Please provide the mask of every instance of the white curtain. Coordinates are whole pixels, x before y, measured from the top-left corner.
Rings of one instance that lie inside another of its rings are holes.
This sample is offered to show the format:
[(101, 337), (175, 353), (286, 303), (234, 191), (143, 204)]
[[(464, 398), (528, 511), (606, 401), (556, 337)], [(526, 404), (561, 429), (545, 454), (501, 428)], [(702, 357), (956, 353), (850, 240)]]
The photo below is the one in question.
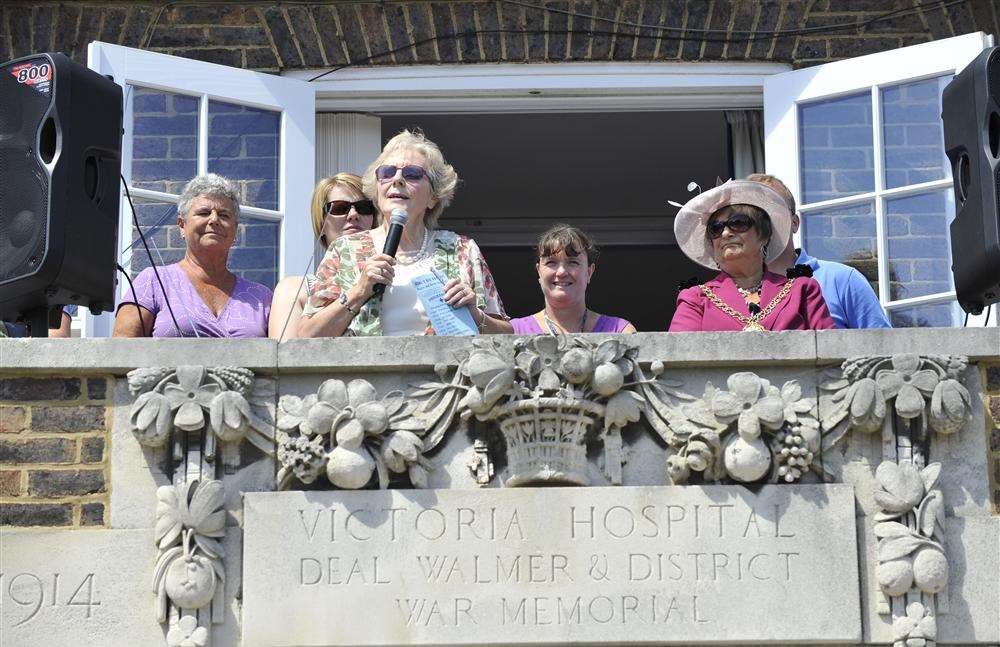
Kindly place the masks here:
[(764, 157), (764, 136), (762, 110), (737, 110), (724, 112), (731, 131), (733, 168), (734, 178), (743, 178), (753, 173), (761, 173), (765, 172)]

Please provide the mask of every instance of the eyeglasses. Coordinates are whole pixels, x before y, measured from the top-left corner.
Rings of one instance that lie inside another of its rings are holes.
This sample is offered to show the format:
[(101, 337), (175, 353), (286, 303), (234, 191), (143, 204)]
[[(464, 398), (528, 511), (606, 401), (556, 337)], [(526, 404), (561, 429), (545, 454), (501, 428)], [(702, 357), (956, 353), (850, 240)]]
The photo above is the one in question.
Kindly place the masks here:
[(375, 212), (375, 208), (373, 202), (367, 199), (351, 202), (353, 201), (336, 200), (325, 203), (324, 210), (327, 215), (336, 216), (346, 216), (353, 207), (359, 215), (366, 216), (372, 216)]
[(407, 165), (402, 167), (398, 167), (394, 165), (381, 165), (375, 171), (375, 176), (379, 182), (386, 182), (393, 179), (400, 170), (403, 178), (406, 182), (416, 183), (428, 175), (426, 170), (420, 166), (412, 165)]
[(746, 232), (754, 226), (754, 221), (748, 214), (736, 213), (726, 220), (716, 220), (708, 223), (707, 228), (708, 235), (710, 239), (716, 239), (722, 236), (723, 232), (728, 227), (733, 233), (742, 233)]

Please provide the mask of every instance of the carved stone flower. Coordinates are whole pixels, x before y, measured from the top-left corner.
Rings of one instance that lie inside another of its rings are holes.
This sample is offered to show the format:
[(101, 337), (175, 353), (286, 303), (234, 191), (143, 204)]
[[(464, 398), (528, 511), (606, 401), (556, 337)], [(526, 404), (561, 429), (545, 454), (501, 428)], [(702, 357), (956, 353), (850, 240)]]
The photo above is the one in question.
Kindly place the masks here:
[(913, 602), (906, 606), (906, 615), (896, 618), (893, 623), (894, 640), (898, 642), (905, 641), (906, 647), (921, 647), (929, 641), (936, 640), (937, 632), (936, 621), (931, 609), (926, 607), (920, 602)]
[(155, 391), (150, 391), (139, 396), (133, 404), (130, 410), (130, 420), (132, 428), (141, 444), (152, 447), (162, 446), (167, 440), (171, 427), (171, 407), (167, 397)]
[(889, 461), (883, 461), (875, 471), (877, 489), (872, 493), (876, 501), (885, 511), (896, 513), (906, 513), (919, 505), (924, 496), (925, 490), (925, 482), (916, 466), (911, 462), (896, 463)]
[(199, 627), (196, 618), (192, 615), (185, 615), (180, 618), (178, 623), (167, 632), (166, 639), (168, 647), (205, 647), (208, 643), (208, 630), (204, 627)]
[(971, 400), (969, 392), (961, 383), (954, 379), (947, 379), (940, 382), (935, 388), (932, 395), (929, 419), (931, 427), (940, 433), (949, 434), (960, 430), (971, 415)]
[(802, 388), (796, 380), (792, 380), (785, 383), (780, 390), (780, 397), (784, 405), (783, 412), (783, 417), (785, 421), (793, 424), (798, 422), (799, 415), (809, 413), (815, 405), (815, 399), (809, 398), (802, 398)]
[(864, 433), (873, 433), (881, 429), (886, 412), (885, 397), (874, 379), (870, 378), (862, 378), (853, 384), (849, 389), (846, 397), (849, 408), (850, 423), (852, 427)]
[(515, 368), (505, 361), (495, 353), (488, 350), (481, 349), (472, 352), (469, 358), (463, 365), (462, 369), (473, 384), (462, 403), (475, 413), (480, 414), (488, 412), (502, 397), (510, 392), (514, 385), (515, 375)]
[(209, 406), (210, 421), (211, 429), (220, 440), (227, 442), (237, 441), (244, 437), (251, 415), (249, 403), (242, 395), (234, 391), (223, 391), (213, 398)]
[(875, 379), (885, 399), (896, 398), (896, 410), (900, 417), (909, 419), (920, 416), (924, 408), (924, 396), (931, 396), (940, 379), (935, 371), (928, 369), (919, 370), (921, 361), (918, 355), (906, 354), (894, 355), (891, 359), (893, 370), (885, 369), (876, 372)]
[(538, 389), (544, 392), (556, 391), (561, 387), (561, 383), (558, 372), (561, 358), (560, 351), (562, 340), (554, 336), (545, 335), (531, 338), (524, 349), (517, 353), (515, 360), (516, 365), (529, 377), (538, 376)]
[(771, 429), (779, 429), (784, 422), (786, 405), (780, 394), (765, 394), (766, 382), (752, 372), (733, 373), (727, 380), (728, 391), (716, 391), (712, 397), (711, 406), (714, 414), (725, 420), (738, 419), (738, 430), (740, 435), (748, 439), (757, 438), (760, 434), (762, 424)]
[(171, 383), (165, 386), (164, 393), (172, 410), (176, 410), (173, 423), (176, 427), (188, 431), (194, 431), (200, 429), (205, 423), (204, 411), (209, 407), (214, 397), (222, 391), (221, 386), (211, 381), (203, 384), (205, 369), (201, 366), (178, 366), (176, 374), (178, 384)]

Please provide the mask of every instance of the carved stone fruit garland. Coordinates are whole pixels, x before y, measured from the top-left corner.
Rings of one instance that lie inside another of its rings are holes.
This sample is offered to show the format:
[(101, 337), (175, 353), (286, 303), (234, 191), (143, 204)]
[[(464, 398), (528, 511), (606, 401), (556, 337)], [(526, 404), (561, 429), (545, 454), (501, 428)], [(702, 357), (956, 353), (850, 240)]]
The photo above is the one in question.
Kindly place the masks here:
[(948, 564), (944, 542), (944, 499), (937, 485), (941, 464), (927, 463), (931, 442), (931, 431), (948, 435), (961, 429), (971, 417), (971, 397), (960, 381), (967, 366), (966, 357), (901, 355), (855, 358), (844, 362), (840, 376), (820, 386), (827, 394), (820, 399), (823, 407), (824, 445), (835, 445), (851, 428), (868, 434), (882, 430), (884, 459), (875, 472), (876, 487), (873, 496), (880, 511), (874, 517), (877, 542), (875, 572), (882, 598), (876, 601), (878, 613), (891, 616), (894, 647), (922, 647), (935, 644), (937, 636), (936, 615), (948, 612)]
[(159, 555), (153, 574), (153, 590), (157, 597), (157, 620), (170, 626), (165, 637), (168, 647), (208, 646), (210, 625), (223, 622), (224, 554), (221, 540), (225, 534), (224, 485), (216, 477), (236, 470), (240, 462), (240, 446), (244, 438), (268, 456), (274, 456), (273, 425), (267, 408), (274, 395), (273, 380), (255, 378), (251, 370), (237, 367), (178, 366), (136, 369), (128, 374), (129, 389), (136, 398), (130, 410), (131, 428), (139, 443), (150, 448), (168, 447), (166, 471), (172, 474), (174, 484), (158, 488), (155, 535)]

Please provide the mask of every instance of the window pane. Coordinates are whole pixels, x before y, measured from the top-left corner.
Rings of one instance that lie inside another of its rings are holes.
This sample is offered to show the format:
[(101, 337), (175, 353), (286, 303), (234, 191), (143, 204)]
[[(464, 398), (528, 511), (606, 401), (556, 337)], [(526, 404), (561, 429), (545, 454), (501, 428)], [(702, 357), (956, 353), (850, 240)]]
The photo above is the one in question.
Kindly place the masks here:
[(176, 194), (180, 194), (185, 183), (196, 175), (198, 154), (198, 99), (194, 97), (132, 86), (131, 90), (133, 94), (133, 123), (132, 186)]
[[(184, 256), (185, 246), (176, 223), (177, 208), (175, 204), (133, 198), (136, 213), (150, 250), (154, 262), (159, 266), (179, 261)], [(133, 226), (131, 247), (123, 256), (130, 261), (126, 263), (122, 263), (123, 267), (129, 267), (133, 278), (142, 270), (150, 266), (150, 261), (137, 230)], [(130, 219), (132, 214), (128, 210), (127, 214)], [(126, 201), (125, 208), (129, 209)]]
[(895, 300), (950, 291), (953, 287), (953, 278), (951, 270), (951, 252), (948, 231), (955, 212), (951, 189), (886, 200), (887, 245), (890, 277), (890, 299)]
[(870, 281), (877, 294), (878, 270), (874, 202), (867, 202), (858, 205), (835, 207), (803, 213), (802, 219), (803, 239), (806, 251), (813, 257), (841, 262), (856, 268)]
[(233, 273), (245, 279), (257, 282), (273, 289), (277, 282), (278, 270), (277, 266), (278, 258), (279, 223), (251, 217), (243, 213), (240, 218), (240, 223), (235, 244), (230, 251), (228, 266)]
[(892, 325), (897, 328), (912, 327), (961, 327), (965, 320), (965, 314), (957, 303), (953, 301), (941, 304), (916, 306), (890, 311), (890, 317)]
[(209, 101), (208, 153), (208, 169), (238, 182), (241, 189), (241, 203), (250, 206), (274, 210), (278, 209), (279, 158), (280, 144), (279, 139), (280, 113), (217, 101)]
[(875, 188), (871, 95), (866, 93), (799, 106), (802, 202), (811, 203), (871, 191)]
[(891, 188), (947, 178), (949, 166), (944, 150), (943, 135), (943, 123), (941, 119), (941, 92), (952, 76), (943, 76), (916, 82), (890, 87), (882, 90), (883, 136), (885, 167), (885, 187)]

